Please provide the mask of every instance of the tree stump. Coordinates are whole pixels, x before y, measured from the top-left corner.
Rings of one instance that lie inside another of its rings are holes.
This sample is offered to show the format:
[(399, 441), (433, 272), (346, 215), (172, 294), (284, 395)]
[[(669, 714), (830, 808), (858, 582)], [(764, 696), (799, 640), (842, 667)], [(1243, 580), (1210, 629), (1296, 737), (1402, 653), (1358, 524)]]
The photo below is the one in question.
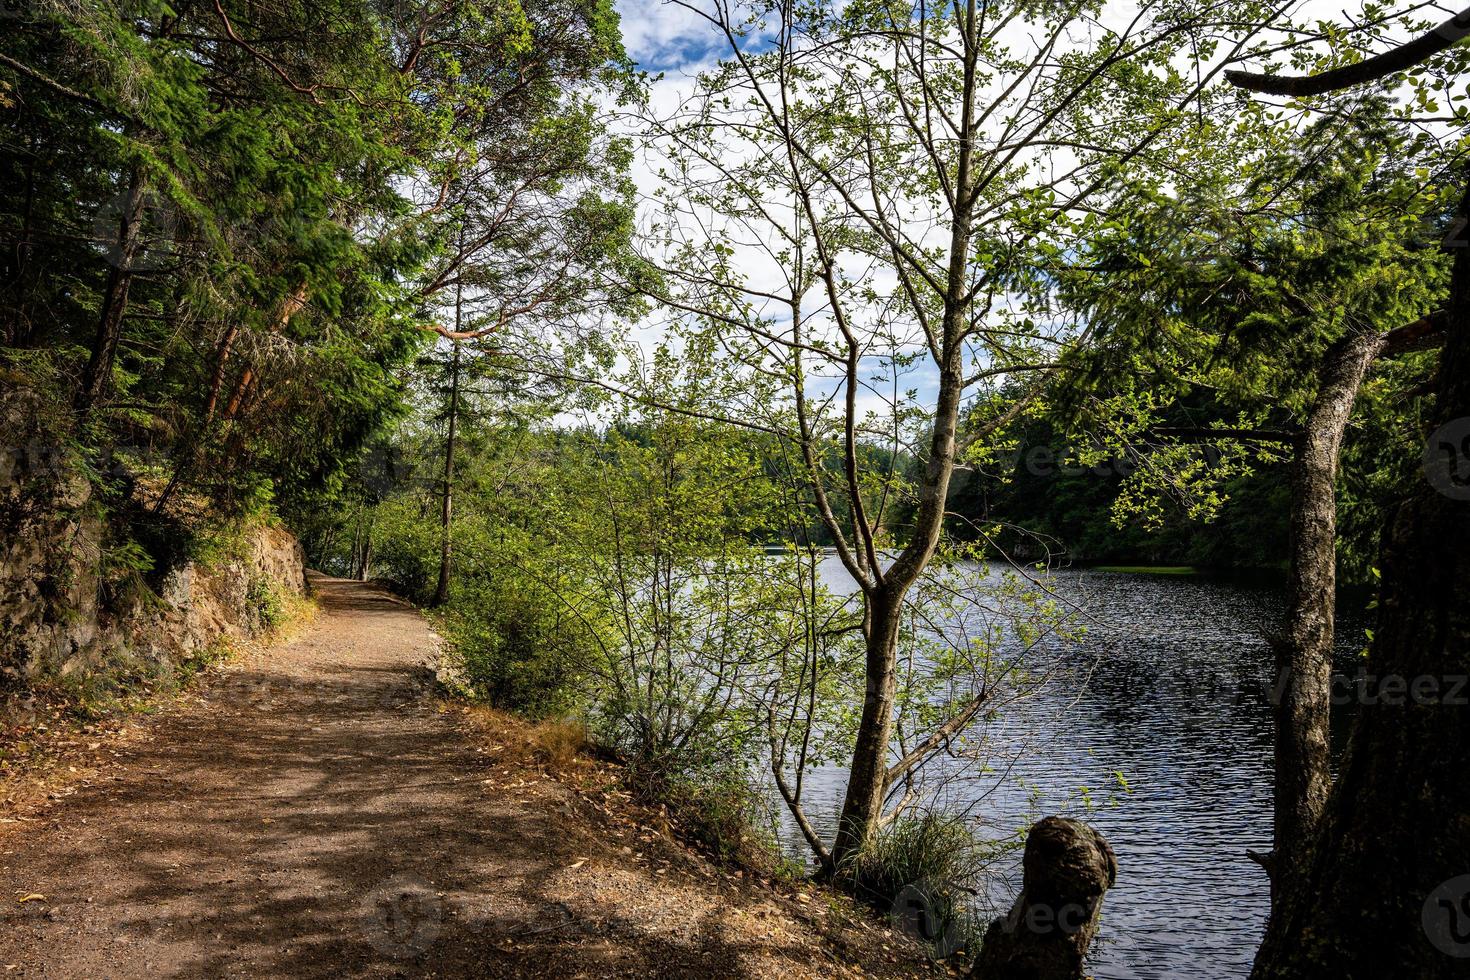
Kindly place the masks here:
[(1083, 960), (1098, 927), (1103, 895), (1116, 881), (1117, 865), (1113, 851), (1102, 835), (1082, 822), (1053, 816), (1035, 823), (1029, 832), (1023, 858), (1023, 889), (1007, 916), (991, 922), (972, 972), (972, 980), (1078, 980), (1083, 977)]

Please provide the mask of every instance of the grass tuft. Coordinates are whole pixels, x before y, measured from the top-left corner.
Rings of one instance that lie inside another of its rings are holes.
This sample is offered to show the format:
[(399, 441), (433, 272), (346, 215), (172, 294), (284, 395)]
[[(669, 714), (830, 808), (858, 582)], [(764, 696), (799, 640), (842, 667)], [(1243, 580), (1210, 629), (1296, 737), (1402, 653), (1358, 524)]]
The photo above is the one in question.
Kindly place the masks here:
[(975, 906), (983, 871), (995, 857), (994, 848), (981, 844), (961, 818), (932, 813), (898, 820), (884, 828), (837, 873), (859, 898), (890, 917), (896, 927), (920, 940), (936, 960), (978, 950), (986, 923)]

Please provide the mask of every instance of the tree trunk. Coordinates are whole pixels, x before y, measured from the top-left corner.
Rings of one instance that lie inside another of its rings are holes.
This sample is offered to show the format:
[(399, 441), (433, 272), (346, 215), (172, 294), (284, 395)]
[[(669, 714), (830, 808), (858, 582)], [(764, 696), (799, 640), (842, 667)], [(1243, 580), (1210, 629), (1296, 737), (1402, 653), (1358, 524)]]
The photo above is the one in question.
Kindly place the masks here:
[(1307, 848), (1330, 789), (1330, 691), (1335, 631), (1336, 559), (1336, 483), (1342, 443), (1357, 394), (1372, 363), (1383, 347), (1385, 334), (1361, 333), (1344, 338), (1329, 349), (1323, 360), (1321, 385), (1298, 440), (1289, 478), (1292, 492), (1290, 598), (1284, 637), (1276, 648), (1275, 715), (1275, 794), (1274, 851), (1266, 865), (1274, 882), (1284, 873), (1291, 873)]
[[(967, 0), (963, 32), (964, 68), (960, 101), (961, 125), (941, 322), (935, 351), (939, 377), (928, 457), (920, 484), (912, 537), (885, 572), (874, 555), (872, 574), (877, 586), (867, 589), (866, 684), (863, 709), (832, 857), (839, 872), (879, 826), (888, 786), (888, 759), (896, 681), (897, 640), (905, 595), (933, 557), (940, 539), (955, 462), (959, 413), (964, 394), (964, 344), (974, 304), (969, 268), (975, 204), (975, 109), (981, 41), (977, 33), (977, 0)], [(849, 455), (849, 491), (854, 516), (861, 512), (861, 493)], [(849, 451), (851, 455), (856, 403), (849, 392), (847, 411)], [(829, 280), (833, 307), (838, 305), (835, 289)]]
[(205, 423), (213, 421), (224, 380), (227, 366), (232, 347), (239, 330), (238, 321), (229, 325), (216, 348), (216, 359), (204, 413)]
[(114, 361), (120, 338), (136, 257), (141, 248), (141, 227), (143, 215), (144, 191), (141, 170), (135, 169), (132, 174), (119, 220), (118, 235), (99, 313), (99, 324), (76, 404), (84, 413), (108, 394), (111, 386)]
[[(1470, 551), (1470, 484), (1465, 480), (1470, 432), (1470, 251), (1456, 251), (1446, 318), (1447, 334), (1437, 382), (1436, 429), (1426, 452), (1426, 477), (1394, 518), (1382, 552), (1379, 621), (1366, 666), (1367, 677), (1348, 749), (1310, 848), (1294, 872), (1284, 875), (1252, 976), (1257, 979), (1411, 977), (1423, 980), (1466, 976), (1470, 944), (1470, 777)], [(1458, 216), (1470, 216), (1469, 187)]]
[(1023, 860), (1023, 888), (1007, 917), (994, 920), (988, 928), (971, 974), (974, 980), (1082, 980), (1084, 958), (1097, 931), (1104, 894), (1116, 882), (1117, 866), (1113, 851), (1103, 836), (1082, 822), (1053, 816), (1035, 823), (1028, 834)]
[(33, 130), (27, 140), (25, 190), (19, 234), (15, 241), (13, 257), (13, 271), (9, 283), (13, 297), (6, 309), (7, 327), (4, 338), (4, 346), (23, 347), (29, 343), (33, 328), (28, 325), (25, 313), (27, 302), (26, 278), (29, 272), (29, 261), (33, 249), (36, 188), (36, 162), (40, 156), (37, 151), (39, 141)]
[[(439, 606), (447, 602), (451, 569), (451, 537), (452, 491), (459, 391), (460, 351), (458, 342), (454, 342), (453, 355), (451, 366), (451, 384), (447, 428), (447, 435), (442, 483), (440, 561), (437, 585), (431, 602), (431, 606)], [(459, 302), (457, 298), (456, 329), (459, 330)]]
[[(283, 299), (271, 324), (269, 335), (274, 337), (284, 332), (296, 314), (305, 307), (308, 297), (308, 286), (304, 282), (296, 286), (290, 294)], [(237, 416), (257, 378), (257, 373), (252, 365), (247, 364), (236, 383), (232, 396), (225, 410), (225, 419), (232, 420)], [(229, 355), (229, 346), (221, 347), (218, 369), (223, 372), (224, 361)], [(211, 394), (210, 415), (217, 400), (217, 394)], [(229, 343), (233, 343), (236, 334), (232, 331), (229, 335)]]
[(834, 866), (840, 871), (880, 825), (888, 784), (888, 760), (896, 682), (897, 643), (905, 595), (924, 570), (938, 546), (954, 464), (959, 407), (964, 387), (958, 367), (950, 363), (941, 373), (934, 425), (913, 537), (873, 589), (866, 593), (867, 617), (864, 700), (844, 802), (832, 853)]
[(880, 821), (887, 788), (887, 764), (896, 686), (897, 639), (901, 622), (902, 592), (895, 596), (892, 587), (881, 586), (867, 596), (868, 622), (865, 663), (866, 685), (862, 712), (857, 734), (843, 807), (832, 851), (832, 863), (839, 871), (859, 850)]
[(359, 573), (359, 580), (365, 582), (369, 579), (373, 540), (373, 526), (375, 514), (370, 513), (364, 531), (361, 565)]
[(372, 549), (372, 536), (375, 514), (375, 507), (365, 507), (360, 517), (355, 531), (354, 564), (352, 575), (360, 581), (368, 581)]

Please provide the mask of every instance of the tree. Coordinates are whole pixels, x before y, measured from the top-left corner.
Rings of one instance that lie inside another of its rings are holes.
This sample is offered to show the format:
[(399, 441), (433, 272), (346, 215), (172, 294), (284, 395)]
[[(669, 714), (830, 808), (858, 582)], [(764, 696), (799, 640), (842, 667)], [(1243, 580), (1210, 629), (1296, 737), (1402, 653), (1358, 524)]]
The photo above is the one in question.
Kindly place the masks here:
[[(1359, 713), (1339, 776), (1329, 794), (1308, 853), (1284, 881), (1252, 974), (1259, 978), (1383, 975), (1403, 971), (1427, 978), (1460, 975), (1463, 947), (1454, 931), (1465, 891), (1455, 889), (1469, 827), (1470, 789), (1463, 777), (1470, 759), (1470, 710), (1446, 688), (1470, 671), (1470, 558), (1470, 502), (1451, 478), (1461, 450), (1452, 433), (1470, 414), (1470, 251), (1455, 247), (1446, 311), (1446, 335), (1435, 386), (1434, 432), (1426, 448), (1426, 476), (1394, 518), (1383, 547), (1379, 621), (1368, 656), (1368, 671), (1375, 680), (1372, 700)], [(1463, 37), (1470, 15), (1467, 10), (1414, 42), (1354, 66), (1303, 78), (1238, 75), (1232, 81), (1257, 92), (1310, 95), (1376, 80), (1418, 64)], [(1451, 228), (1470, 224), (1469, 182)], [(1466, 65), (1464, 48), (1449, 50), (1448, 71), (1462, 74)]]
[[(446, 434), (442, 483), (441, 526), (441, 541), (439, 571), (434, 594), (429, 603), (433, 606), (441, 606), (448, 600), (451, 569), (452, 537), (451, 526), (456, 438), (459, 410), (460, 380), (460, 347), (457, 343), (453, 346), (450, 373), (450, 393), (447, 407)], [(456, 316), (456, 330), (459, 324)]]
[[(1151, 375), (1137, 390), (1177, 390), (1185, 398), (1207, 391), (1241, 412), (1244, 422), (1186, 428), (1161, 421), (1159, 408), (1123, 398), (1129, 417), (1118, 422), (1119, 404), (1110, 404), (1099, 441), (1109, 453), (1133, 452), (1141, 462), (1132, 483), (1151, 490), (1128, 501), (1134, 510), (1174, 485), (1180, 446), (1280, 446), (1287, 459), (1291, 503), (1287, 614), (1275, 647), (1275, 845), (1271, 855), (1257, 855), (1276, 881), (1305, 853), (1331, 782), (1329, 717), (1337, 575), (1337, 495), (1340, 455), (1359, 392), (1374, 365), (1432, 343), (1441, 321), (1432, 311), (1441, 293), (1446, 261), (1425, 236), (1450, 196), (1442, 166), (1409, 156), (1414, 143), (1405, 128), (1388, 122), (1389, 109), (1379, 100), (1368, 100), (1300, 135), (1251, 114), (1256, 150), (1242, 166), (1236, 144), (1200, 158), (1186, 190), (1112, 214), (1117, 233), (1082, 255), (1066, 286), (1069, 302), (1089, 310), (1100, 336), (1087, 377), (1097, 399), (1121, 391), (1119, 378)], [(1210, 487), (1232, 472), (1219, 466), (1195, 478)], [(1390, 159), (1385, 144), (1401, 148)]]
[(628, 234), (622, 152), (599, 125), (592, 88), (624, 90), (630, 77), (609, 2), (462, 0), (424, 5), (345, 0), (128, 2), (40, 0), (11, 20), (0, 46), (0, 82), (7, 93), (0, 234), (5, 245), (4, 357), (29, 387), (59, 382), (77, 409), (74, 437), (89, 456), (98, 487), (127, 518), (114, 521), (119, 536), (144, 536), (161, 572), (183, 555), (207, 508), (229, 515), (274, 503), (297, 521), (333, 492), (379, 430), (403, 414), (411, 359), (428, 344), (443, 297), (461, 289), (482, 305), (499, 298), (503, 344), (522, 329), (512, 314), (537, 274), (560, 289), (537, 313), (562, 312), (584, 298), (585, 269)]
[[(971, 3), (939, 7), (909, 3), (685, 5), (725, 39), (728, 55), (673, 119), (651, 121), (673, 187), (661, 264), (675, 285), (658, 296), (668, 308), (702, 318), (761, 390), (782, 390), (781, 415), (732, 412), (759, 423), (800, 450), (802, 480), (864, 602), (863, 705), (833, 859), (840, 866), (882, 823), (889, 792), (904, 776), (890, 768), (898, 648), (905, 599), (939, 549), (951, 479), (957, 462), (1040, 396), (1066, 345), (1086, 340), (1050, 316), (1051, 272), (1131, 175), (1167, 179), (1170, 157), (1205, 128), (1212, 110), (1201, 94), (1224, 67), (1249, 49), (1253, 33), (1235, 25), (1268, 23), (1274, 14), (1265, 3), (1103, 12), (1102, 4)], [(920, 461), (911, 525), (889, 555), (879, 535), (885, 513), (905, 491), (886, 473), (864, 469), (865, 440), (912, 452)], [(922, 364), (933, 380), (923, 399), (904, 394), (902, 377)], [(1194, 49), (1212, 60), (1189, 78), (1173, 68), (1174, 58)], [(995, 393), (1003, 379), (1025, 379), (1021, 396), (1007, 405)], [(840, 446), (840, 467), (829, 471), (826, 446)], [(871, 414), (865, 406), (875, 398), (888, 404)]]

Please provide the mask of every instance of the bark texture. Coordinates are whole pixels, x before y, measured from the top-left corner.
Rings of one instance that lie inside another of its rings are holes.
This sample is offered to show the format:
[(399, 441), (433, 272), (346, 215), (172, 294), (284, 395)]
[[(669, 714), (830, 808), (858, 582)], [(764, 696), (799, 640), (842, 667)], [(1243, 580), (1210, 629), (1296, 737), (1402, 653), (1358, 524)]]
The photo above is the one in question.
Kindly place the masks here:
[(451, 366), (451, 384), (448, 411), (446, 448), (442, 480), (440, 558), (437, 583), (431, 604), (436, 607), (444, 604), (448, 598), (452, 560), (452, 543), (451, 538), (454, 465), (459, 395), (460, 350), (457, 342), (453, 351)]
[(100, 402), (110, 393), (114, 365), (136, 261), (142, 246), (142, 227), (144, 208), (144, 187), (141, 171), (135, 170), (132, 175), (119, 218), (118, 236), (110, 258), (112, 265), (105, 286), (99, 317), (98, 332), (93, 344), (77, 400), (78, 407), (85, 411)]
[(1102, 835), (1082, 822), (1050, 816), (1033, 825), (1028, 836), (1023, 859), (1023, 889), (1007, 916), (991, 923), (972, 972), (973, 980), (1079, 980), (1084, 976), (1083, 963), (1098, 926), (1104, 893), (1116, 882), (1117, 866), (1113, 851)]
[(1336, 559), (1336, 482), (1342, 443), (1362, 380), (1386, 342), (1384, 333), (1352, 334), (1330, 347), (1323, 360), (1321, 384), (1296, 446), (1290, 478), (1292, 492), (1290, 594), (1285, 634), (1276, 651), (1275, 758), (1275, 850), (1268, 865), (1274, 881), (1295, 866), (1308, 846), (1331, 786), (1329, 729), (1330, 691), (1335, 629)]
[(880, 587), (868, 595), (868, 629), (865, 660), (866, 682), (863, 708), (856, 737), (845, 798), (832, 853), (834, 864), (840, 868), (855, 856), (880, 822), (887, 788), (887, 762), (896, 685), (896, 650), (903, 599), (893, 597), (893, 589)]
[(1236, 86), (1255, 92), (1296, 97), (1310, 97), (1378, 80), (1413, 67), (1464, 39), (1470, 32), (1470, 8), (1466, 8), (1414, 40), (1385, 52), (1339, 68), (1310, 76), (1266, 75), (1236, 70), (1226, 72), (1226, 78)]

